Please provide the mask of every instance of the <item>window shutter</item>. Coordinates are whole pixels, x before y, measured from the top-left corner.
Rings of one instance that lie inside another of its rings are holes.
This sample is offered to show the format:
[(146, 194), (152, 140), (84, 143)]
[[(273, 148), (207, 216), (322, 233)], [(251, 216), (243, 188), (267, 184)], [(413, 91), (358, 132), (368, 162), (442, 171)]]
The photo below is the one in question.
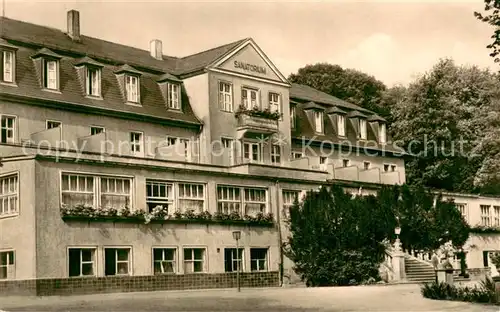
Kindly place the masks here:
[(1, 79), (3, 80), (4, 79), (3, 75), (4, 71), (3, 72), (4, 68), (3, 70), (4, 58), (4, 53), (5, 53), (3, 50), (1, 54), (0, 52), (0, 73), (2, 73)]

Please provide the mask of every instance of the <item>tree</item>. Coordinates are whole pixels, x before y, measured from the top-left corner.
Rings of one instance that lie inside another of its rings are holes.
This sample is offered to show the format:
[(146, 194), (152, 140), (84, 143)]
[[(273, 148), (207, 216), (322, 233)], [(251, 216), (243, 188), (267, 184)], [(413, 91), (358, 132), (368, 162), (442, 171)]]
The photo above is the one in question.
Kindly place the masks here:
[(495, 62), (500, 62), (500, 58), (498, 56), (500, 52), (500, 0), (485, 0), (485, 13), (474, 12), (474, 16), (481, 21), (487, 23), (495, 28), (494, 32), (492, 36), (493, 42), (486, 46), (491, 50), (490, 56), (494, 58)]
[(388, 109), (381, 104), (382, 95), (386, 87), (382, 82), (369, 75), (354, 69), (344, 69), (340, 66), (326, 63), (318, 63), (313, 65), (307, 65), (299, 69), (297, 73), (289, 76), (289, 81), (302, 84), (307, 85), (341, 99), (358, 105), (366, 109), (371, 110), (383, 117), (389, 117), (390, 113)]
[[(460, 192), (490, 192), (496, 188), (491, 185), (495, 183), (495, 173), (500, 147), (494, 134), (498, 127), (498, 104), (500, 85), (497, 75), (487, 70), (483, 70), (473, 66), (458, 66), (451, 60), (445, 59), (439, 61), (431, 70), (411, 83), (397, 101), (393, 101), (392, 112), (393, 123), (390, 128), (394, 138), (412, 157), (406, 160), (407, 180), (410, 184), (423, 185), (434, 188)], [(498, 149), (485, 148), (492, 145)]]
[(384, 257), (385, 241), (395, 240), (394, 229), (399, 224), (402, 229), (400, 237), (403, 245), (406, 249), (434, 251), (445, 242), (451, 241), (457, 248), (461, 247), (468, 238), (470, 229), (460, 213), (452, 202), (444, 202), (442, 198), (421, 187), (397, 186), (382, 188), (376, 196), (354, 197), (337, 185), (324, 186), (317, 192), (309, 192), (301, 203), (297, 202), (290, 210), (289, 228), (290, 234), (284, 253), (295, 263), (295, 270), (309, 286), (352, 285), (380, 279), (378, 269)]

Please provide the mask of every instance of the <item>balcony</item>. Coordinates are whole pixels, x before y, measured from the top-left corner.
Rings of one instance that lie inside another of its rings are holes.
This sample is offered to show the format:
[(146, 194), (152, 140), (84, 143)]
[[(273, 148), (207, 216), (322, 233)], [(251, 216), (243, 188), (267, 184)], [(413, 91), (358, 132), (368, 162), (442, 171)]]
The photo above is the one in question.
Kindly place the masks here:
[(62, 130), (60, 126), (53, 128), (34, 133), (30, 135), (30, 142), (38, 146), (42, 146), (50, 148), (56, 148), (63, 147), (62, 136)]
[(386, 184), (390, 185), (401, 184), (400, 175), (401, 174), (397, 171), (392, 171), (394, 172), (382, 172), (380, 175), (382, 184)]
[(279, 114), (271, 112), (268, 110), (261, 110), (257, 108), (250, 110), (240, 106), (239, 110), (236, 114), (236, 118), (238, 119), (237, 128), (238, 138), (242, 138), (246, 136), (253, 136), (270, 135), (278, 132), (278, 121), (280, 117)]
[(107, 149), (106, 134), (105, 132), (101, 132), (101, 133), (78, 138), (78, 145), (80, 150), (88, 152), (103, 153), (108, 153)]
[(181, 142), (176, 143), (172, 145), (168, 145), (164, 142), (159, 144), (156, 148), (154, 157), (155, 159), (175, 161), (199, 163), (199, 147), (197, 142)]
[(400, 172), (396, 171), (392, 172), (380, 172), (380, 168), (375, 168), (364, 170), (359, 169), (356, 165), (345, 167), (340, 167), (334, 168), (330, 164), (327, 170), (330, 176), (330, 179), (358, 182), (381, 184), (394, 185), (401, 184), (400, 176)]

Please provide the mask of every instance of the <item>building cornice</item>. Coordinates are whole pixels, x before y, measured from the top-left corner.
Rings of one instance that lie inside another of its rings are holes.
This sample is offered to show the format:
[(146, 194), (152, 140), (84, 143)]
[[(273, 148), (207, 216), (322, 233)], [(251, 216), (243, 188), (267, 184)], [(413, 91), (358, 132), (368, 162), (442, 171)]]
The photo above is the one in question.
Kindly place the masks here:
[(98, 114), (101, 116), (105, 116), (137, 121), (147, 122), (177, 127), (181, 127), (193, 129), (200, 131), (202, 125), (198, 123), (175, 119), (164, 118), (155, 116), (141, 114), (101, 108), (78, 103), (67, 102), (63, 101), (57, 101), (31, 97), (22, 95), (15, 95), (3, 93), (0, 93), (0, 99), (14, 103), (24, 104), (36, 106), (40, 106), (69, 111), (90, 114)]

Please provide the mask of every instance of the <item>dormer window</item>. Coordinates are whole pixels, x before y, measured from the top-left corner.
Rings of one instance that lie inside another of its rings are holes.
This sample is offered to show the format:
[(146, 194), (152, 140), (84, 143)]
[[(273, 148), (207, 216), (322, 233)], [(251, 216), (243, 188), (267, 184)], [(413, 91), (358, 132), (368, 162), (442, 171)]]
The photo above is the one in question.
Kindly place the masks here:
[(323, 120), (324, 120), (322, 111), (314, 111), (315, 128), (315, 132), (318, 133), (323, 133)]
[(43, 74), (43, 87), (50, 90), (58, 90), (59, 88), (59, 64), (58, 60), (52, 59), (44, 59), (43, 62), (43, 68), (42, 66)]
[(367, 138), (367, 121), (364, 119), (359, 119), (359, 138), (363, 140), (366, 140)]
[(2, 64), (2, 81), (8, 83), (14, 83), (15, 55), (14, 51), (7, 50), (3, 50), (1, 55), (2, 57), (1, 66)]
[(386, 143), (387, 139), (386, 129), (386, 125), (385, 123), (381, 123), (379, 126), (379, 143), (383, 144)]
[(179, 97), (180, 92), (180, 88), (179, 84), (173, 83), (167, 83), (167, 100), (168, 108), (173, 109), (179, 110), (180, 108), (180, 95)]
[(128, 74), (126, 75), (125, 76), (125, 89), (127, 102), (135, 103), (139, 103), (139, 77), (134, 75), (130, 75)]
[(96, 67), (90, 67), (90, 66), (86, 68), (86, 94), (92, 96), (100, 97), (101, 95), (101, 69)]
[(345, 117), (346, 116), (338, 114), (340, 115), (337, 115), (337, 120), (338, 136), (345, 137), (346, 133)]

